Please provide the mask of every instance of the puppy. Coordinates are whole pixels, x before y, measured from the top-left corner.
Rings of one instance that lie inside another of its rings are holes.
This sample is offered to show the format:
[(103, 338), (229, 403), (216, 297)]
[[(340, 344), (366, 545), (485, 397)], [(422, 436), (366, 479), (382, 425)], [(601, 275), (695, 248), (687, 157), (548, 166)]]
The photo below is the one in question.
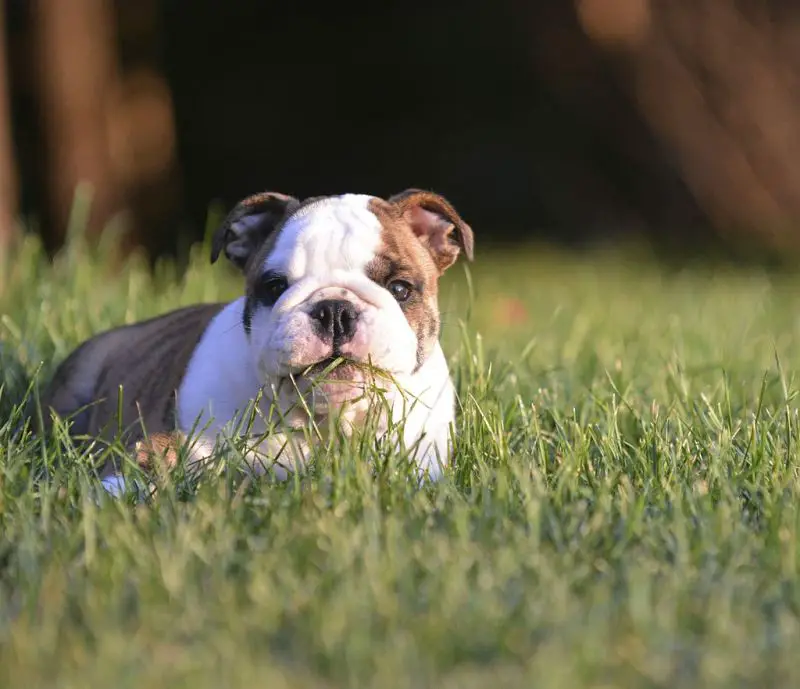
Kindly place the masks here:
[[(370, 411), (377, 412), (376, 434), (400, 427), (400, 442), (422, 472), (435, 478), (451, 456), (451, 429), (454, 419), (454, 390), (439, 339), (438, 279), (460, 254), (473, 259), (473, 232), (443, 196), (412, 188), (387, 199), (351, 194), (300, 199), (270, 191), (245, 198), (234, 208), (213, 236), (211, 263), (223, 253), (245, 276), (244, 295), (231, 303), (192, 305), (143, 322), (106, 331), (84, 342), (61, 364), (41, 401), (47, 426), (55, 416), (71, 419), (71, 435), (109, 441), (121, 435), (143, 465), (157, 451), (174, 463), (177, 447), (185, 443), (192, 461), (203, 462), (239, 431), (246, 416), (256, 443), (246, 451), (246, 459), (256, 472), (273, 470), (280, 479), (302, 466), (310, 451), (309, 440), (291, 430), (329, 422), (348, 433), (364, 425)], [(118, 466), (111, 462), (102, 471), (103, 486), (114, 494), (125, 488)], [(280, 430), (267, 422), (279, 417)]]

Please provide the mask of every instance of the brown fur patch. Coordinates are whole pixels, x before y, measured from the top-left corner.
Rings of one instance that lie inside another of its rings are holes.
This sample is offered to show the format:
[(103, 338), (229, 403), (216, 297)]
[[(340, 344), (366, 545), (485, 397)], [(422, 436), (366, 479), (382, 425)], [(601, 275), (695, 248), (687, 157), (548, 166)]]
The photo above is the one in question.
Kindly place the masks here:
[(403, 280), (411, 284), (414, 289), (408, 301), (400, 304), (410, 326), (417, 336), (417, 367), (421, 366), (430, 353), (439, 335), (438, 286), (439, 270), (430, 252), (416, 236), (397, 208), (388, 202), (376, 199), (370, 202), (369, 208), (378, 218), (383, 228), (381, 246), (376, 257), (367, 267), (367, 276), (382, 287), (394, 280)]
[(184, 441), (183, 437), (178, 432), (168, 433), (159, 432), (150, 435), (146, 438), (135, 443), (134, 447), (136, 463), (145, 471), (150, 471), (160, 468), (172, 469), (177, 465), (180, 451)]
[(391, 197), (389, 202), (402, 216), (414, 233), (430, 252), (441, 274), (457, 260), (461, 251), (469, 261), (473, 260), (474, 240), (472, 229), (460, 216), (453, 206), (442, 196), (433, 192), (416, 189), (408, 189)]

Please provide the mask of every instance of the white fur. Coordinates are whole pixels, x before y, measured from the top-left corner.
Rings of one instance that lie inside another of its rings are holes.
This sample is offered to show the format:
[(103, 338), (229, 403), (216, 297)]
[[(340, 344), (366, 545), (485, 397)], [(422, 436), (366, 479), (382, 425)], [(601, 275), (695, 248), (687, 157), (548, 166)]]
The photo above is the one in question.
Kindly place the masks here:
[[(253, 312), (250, 336), (245, 333), (242, 320), (245, 298), (240, 298), (226, 306), (210, 323), (191, 359), (178, 394), (178, 429), (196, 439), (190, 454), (201, 461), (211, 456), (219, 441), (231, 436), (253, 399), (262, 394), (261, 410), (265, 416), (276, 406), (288, 427), (301, 427), (309, 422), (291, 388), (277, 385), (284, 377), (331, 355), (331, 350), (316, 335), (309, 313), (321, 299), (348, 299), (359, 311), (354, 338), (342, 347), (342, 352), (353, 359), (369, 362), (390, 373), (397, 386), (389, 386), (390, 418), (383, 418), (379, 432), (384, 434), (393, 422), (404, 421), (403, 441), (407, 449), (417, 446), (415, 458), (420, 470), (435, 478), (450, 457), (450, 431), (454, 416), (454, 393), (445, 357), (438, 343), (422, 366), (415, 372), (417, 340), (401, 309), (389, 292), (366, 277), (365, 268), (380, 248), (382, 225), (368, 207), (371, 196), (346, 195), (314, 203), (298, 212), (282, 229), (272, 250), (263, 268), (286, 275), (291, 285), (272, 308), (260, 307)], [(291, 433), (273, 433), (247, 454), (257, 472), (267, 469), (280, 453), (280, 466), (271, 465), (279, 479), (303, 465), (310, 449)], [(366, 399), (346, 409), (343, 420), (356, 426), (370, 400)], [(257, 420), (250, 433), (264, 432), (266, 423)]]
[(121, 475), (115, 474), (114, 475), (103, 478), (101, 482), (102, 486), (108, 493), (114, 497), (119, 497), (125, 493), (126, 485), (124, 478)]
[(373, 258), (380, 243), (382, 227), (378, 219), (369, 209), (368, 204), (374, 198), (367, 195), (346, 194), (342, 196), (325, 198), (300, 209), (282, 229), (272, 251), (265, 261), (265, 269), (284, 269), (290, 282), (308, 276), (315, 276), (320, 280), (338, 270), (363, 273), (364, 266)]
[[(265, 408), (272, 400), (269, 389), (270, 381), (260, 379), (252, 362), (252, 352), (243, 329), (241, 319), (244, 302), (243, 297), (231, 303), (213, 320), (204, 334), (192, 358), (178, 396), (179, 427), (182, 432), (195, 438), (191, 447), (192, 460), (201, 461), (211, 456), (219, 441), (231, 437), (250, 403), (261, 391), (265, 400), (262, 409), (265, 418), (270, 412)], [(454, 417), (454, 392), (446, 360), (440, 345), (436, 343), (430, 356), (416, 373), (398, 374), (395, 378), (401, 390), (391, 390), (386, 394), (392, 408), (392, 418), (381, 425), (383, 430), (402, 419), (404, 425), (403, 442), (409, 451), (417, 444), (415, 457), (421, 471), (427, 471), (432, 478), (440, 475), (440, 464), (447, 464), (451, 452), (450, 430)], [(279, 478), (285, 478), (292, 469), (303, 465), (308, 449), (301, 440), (293, 441), (290, 448), (285, 448), (287, 434), (281, 433), (270, 437), (252, 450), (249, 458), (256, 472), (271, 468)], [(288, 413), (284, 417), (287, 425), (300, 425), (307, 419)], [(256, 434), (265, 431), (264, 421), (256, 419), (250, 432)], [(281, 449), (280, 466), (268, 466)]]

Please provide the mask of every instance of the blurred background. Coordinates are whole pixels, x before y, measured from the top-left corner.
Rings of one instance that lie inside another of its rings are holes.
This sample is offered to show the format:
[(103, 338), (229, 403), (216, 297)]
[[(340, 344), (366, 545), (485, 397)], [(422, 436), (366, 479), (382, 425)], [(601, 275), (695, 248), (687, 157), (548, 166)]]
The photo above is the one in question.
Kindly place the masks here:
[(643, 239), (668, 255), (798, 256), (800, 247), (800, 4), (795, 0), (492, 0), (317, 3), (228, 0), (4, 0), (0, 25), (0, 251), (25, 231), (39, 232), (51, 253), (62, 245), (77, 185), (88, 182), (93, 194), (87, 230), (95, 238), (109, 225), (125, 229), (121, 249), (144, 248), (151, 256), (180, 255), (203, 235), (210, 207), (225, 209), (247, 194), (268, 188), (301, 196), (352, 191), (386, 195), (410, 186), (431, 188), (447, 196), (473, 225), (481, 244), (537, 240), (579, 246)]

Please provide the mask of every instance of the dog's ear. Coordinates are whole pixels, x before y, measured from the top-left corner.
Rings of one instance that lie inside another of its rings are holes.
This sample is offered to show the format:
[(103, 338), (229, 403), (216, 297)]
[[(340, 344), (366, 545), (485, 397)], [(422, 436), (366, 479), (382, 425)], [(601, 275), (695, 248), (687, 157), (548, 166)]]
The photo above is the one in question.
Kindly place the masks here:
[(432, 192), (415, 189), (408, 189), (389, 198), (389, 203), (396, 207), (404, 220), (409, 224), (415, 234), (427, 247), (441, 273), (454, 263), (462, 250), (468, 260), (473, 261), (474, 238), (472, 230), (448, 201), (440, 195)]
[(296, 198), (275, 192), (265, 192), (250, 196), (239, 202), (227, 216), (215, 233), (212, 240), (211, 263), (216, 262), (222, 250), (232, 263), (243, 271), (249, 259), (265, 240), (275, 229), (279, 222), (300, 203)]

